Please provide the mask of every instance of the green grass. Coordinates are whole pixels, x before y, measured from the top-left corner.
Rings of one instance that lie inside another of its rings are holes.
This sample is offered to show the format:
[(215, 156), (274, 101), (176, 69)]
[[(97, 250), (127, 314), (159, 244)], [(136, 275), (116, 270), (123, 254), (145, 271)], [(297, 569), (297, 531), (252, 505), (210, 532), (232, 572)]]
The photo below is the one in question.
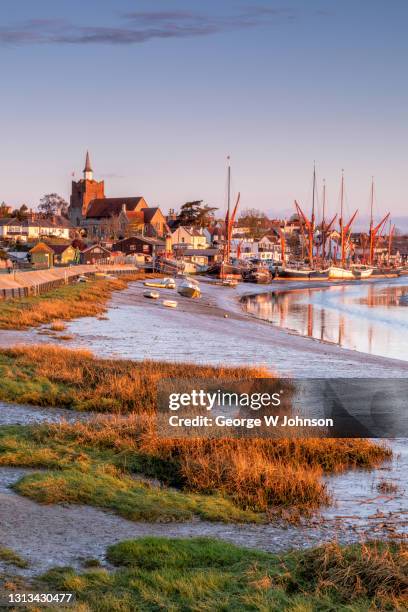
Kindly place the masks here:
[(24, 427), (20, 426), (5, 426), (0, 428), (0, 465), (19, 467), (42, 468), (47, 470), (25, 476), (14, 485), (15, 491), (43, 504), (61, 503), (84, 504), (110, 510), (129, 520), (154, 522), (185, 521), (198, 517), (204, 520), (228, 522), (261, 522), (265, 520), (264, 514), (241, 509), (227, 497), (219, 494), (206, 495), (186, 492), (153, 485), (136, 479), (133, 475), (134, 471), (143, 464), (143, 454), (138, 461), (137, 453), (117, 452), (113, 449), (85, 446), (53, 437), (53, 431), (43, 426)]
[(106, 310), (105, 306), (113, 291), (124, 289), (129, 281), (144, 278), (143, 273), (131, 273), (127, 275), (123, 275), (117, 279), (111, 279), (97, 278), (86, 283), (77, 283), (64, 285), (40, 295), (0, 301), (0, 329), (23, 329), (37, 326), (57, 320), (62, 321), (84, 316), (94, 316), (102, 314)]
[(9, 548), (4, 547), (0, 545), (0, 561), (8, 565), (12, 565), (19, 568), (26, 568), (29, 566), (28, 562), (15, 552)]
[(317, 549), (276, 555), (238, 547), (226, 542), (204, 538), (172, 539), (149, 537), (133, 541), (123, 542), (109, 548), (107, 552), (107, 560), (116, 566), (115, 572), (100, 568), (79, 573), (69, 568), (51, 570), (40, 579), (50, 590), (73, 591), (77, 597), (77, 610), (98, 612), (153, 611), (186, 611), (243, 612), (247, 611), (338, 612), (360, 612), (372, 610), (406, 610), (408, 577), (407, 546), (374, 544), (343, 547), (328, 545)]
[(183, 521), (191, 520), (195, 517), (210, 521), (237, 522), (262, 522), (263, 515), (239, 508), (228, 499), (219, 495), (202, 495), (162, 488), (138, 481), (127, 475), (119, 473), (109, 473), (112, 468), (104, 467), (82, 472), (77, 469), (31, 474), (24, 477), (14, 485), (15, 491), (37, 502), (46, 504), (59, 503), (84, 504), (110, 510), (127, 519), (135, 521), (160, 522)]

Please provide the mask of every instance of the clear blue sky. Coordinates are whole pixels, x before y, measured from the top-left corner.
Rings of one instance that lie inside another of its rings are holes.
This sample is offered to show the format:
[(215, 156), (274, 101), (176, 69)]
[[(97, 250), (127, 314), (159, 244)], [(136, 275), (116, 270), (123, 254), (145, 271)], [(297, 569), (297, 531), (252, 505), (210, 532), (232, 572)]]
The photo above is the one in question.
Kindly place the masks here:
[(294, 198), (310, 207), (312, 163), (315, 158), (319, 180), (326, 177), (331, 210), (337, 206), (341, 167), (345, 169), (349, 210), (358, 206), (367, 213), (370, 175), (376, 178), (378, 210), (389, 209), (398, 216), (408, 212), (408, 105), (407, 101), (408, 7), (407, 0), (215, 0), (35, 0), (2, 0), (0, 7), (1, 122), (0, 177), (0, 201), (35, 206), (42, 194), (56, 191), (68, 199), (72, 170), (79, 177), (83, 168), (85, 151), (89, 148), (96, 178), (105, 178), (107, 196), (144, 195), (148, 202), (166, 210), (190, 199), (202, 198), (214, 206), (225, 207), (225, 157), (232, 155), (234, 191), (241, 191), (242, 207), (257, 207), (269, 213), (289, 212)]

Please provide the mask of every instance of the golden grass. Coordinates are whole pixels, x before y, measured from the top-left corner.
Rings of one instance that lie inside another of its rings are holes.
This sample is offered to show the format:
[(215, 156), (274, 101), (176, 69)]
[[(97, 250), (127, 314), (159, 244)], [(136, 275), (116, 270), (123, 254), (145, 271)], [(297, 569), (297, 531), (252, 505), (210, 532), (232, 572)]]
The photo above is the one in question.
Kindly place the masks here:
[(0, 399), (45, 405), (61, 405), (68, 406), (81, 410), (93, 410), (101, 412), (125, 413), (134, 412), (154, 412), (156, 408), (156, 395), (157, 383), (164, 378), (182, 378), (190, 381), (226, 378), (232, 380), (267, 377), (271, 376), (264, 368), (202, 366), (190, 364), (146, 361), (134, 362), (129, 360), (97, 359), (89, 351), (68, 349), (52, 345), (29, 345), (0, 350)]
[(102, 315), (106, 310), (106, 304), (113, 292), (124, 289), (129, 282), (147, 277), (144, 273), (125, 274), (117, 279), (108, 279), (100, 278), (88, 282), (62, 286), (42, 295), (4, 301), (0, 301), (0, 329), (22, 329), (56, 321), (57, 326), (65, 321), (80, 317)]
[(63, 321), (57, 320), (56, 320), (51, 323), (50, 328), (51, 330), (56, 331), (58, 332), (63, 331), (66, 329), (66, 325)]
[(146, 413), (124, 417), (100, 417), (92, 421), (70, 425), (66, 423), (51, 427), (53, 439), (68, 445), (74, 440), (80, 447), (112, 449), (130, 466), (135, 463), (138, 469), (169, 484), (179, 486), (189, 491), (208, 494), (221, 493), (233, 501), (241, 508), (257, 512), (266, 512), (271, 519), (277, 513), (289, 520), (297, 520), (300, 514), (307, 514), (319, 506), (330, 502), (327, 489), (321, 478), (323, 473), (348, 469), (357, 466), (371, 467), (380, 463), (390, 456), (390, 451), (367, 440), (337, 439), (317, 440), (313, 439), (285, 440), (250, 439), (172, 439), (158, 437), (155, 425), (155, 415)]
[(65, 405), (81, 410), (85, 409), (111, 413), (109, 417), (101, 417), (92, 422), (50, 427), (51, 439), (67, 447), (72, 441), (76, 448), (108, 449), (121, 458), (119, 466), (157, 478), (166, 484), (202, 494), (222, 494), (242, 509), (273, 514), (276, 509), (290, 509), (304, 513), (329, 502), (328, 493), (321, 474), (356, 467), (373, 467), (391, 455), (389, 450), (368, 440), (356, 439), (282, 439), (276, 440), (249, 438), (240, 439), (222, 438), (213, 439), (197, 438), (174, 439), (160, 436), (156, 425), (157, 383), (165, 378), (180, 378), (191, 382), (215, 380), (243, 380), (273, 376), (263, 369), (237, 367), (231, 368), (160, 362), (137, 362), (96, 358), (88, 351), (41, 345), (0, 349), (0, 397), (45, 405)]
[(396, 604), (395, 610), (408, 609), (398, 606), (404, 602), (408, 606), (408, 551), (406, 543), (392, 546), (379, 543), (369, 543), (347, 548), (341, 547), (336, 543), (332, 543), (313, 550), (307, 551), (301, 559), (297, 569), (298, 579), (314, 583), (317, 592), (336, 590), (338, 599), (342, 602), (350, 602), (361, 597), (387, 599), (389, 604), (394, 600)]

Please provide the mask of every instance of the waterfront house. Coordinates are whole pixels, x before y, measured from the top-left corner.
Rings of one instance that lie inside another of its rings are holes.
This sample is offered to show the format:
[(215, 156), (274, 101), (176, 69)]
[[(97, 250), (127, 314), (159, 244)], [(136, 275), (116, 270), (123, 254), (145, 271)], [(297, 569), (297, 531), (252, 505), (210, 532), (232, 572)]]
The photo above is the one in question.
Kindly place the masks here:
[(32, 266), (42, 268), (46, 267), (48, 268), (53, 266), (54, 262), (54, 252), (51, 246), (50, 246), (44, 242), (39, 242), (33, 247), (29, 250), (30, 259)]
[(223, 258), (218, 248), (194, 249), (188, 248), (186, 249), (177, 249), (177, 258), (181, 258), (184, 262), (189, 263), (195, 264), (199, 266), (208, 266), (218, 262)]
[(54, 264), (67, 265), (74, 262), (78, 259), (77, 254), (77, 249), (71, 245), (63, 244), (50, 244), (50, 246), (54, 252)]
[(131, 255), (142, 254), (146, 256), (154, 257), (161, 254), (165, 251), (165, 242), (154, 238), (143, 236), (132, 236), (114, 243), (112, 249), (115, 251), (119, 251), (126, 255)]
[(79, 259), (81, 264), (92, 264), (102, 260), (110, 259), (111, 255), (111, 251), (99, 244), (95, 244), (84, 248), (80, 251)]
[(202, 229), (188, 226), (180, 226), (171, 233), (171, 239), (173, 248), (188, 246), (189, 248), (196, 249), (203, 249), (208, 248), (209, 245), (207, 241), (207, 238)]

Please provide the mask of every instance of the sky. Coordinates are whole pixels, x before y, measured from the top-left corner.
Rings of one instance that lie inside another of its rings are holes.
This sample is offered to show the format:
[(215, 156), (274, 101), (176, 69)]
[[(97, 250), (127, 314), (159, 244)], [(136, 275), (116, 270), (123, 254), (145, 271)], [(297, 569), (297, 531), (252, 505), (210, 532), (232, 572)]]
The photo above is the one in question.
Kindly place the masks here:
[(231, 155), (233, 195), (241, 191), (241, 209), (254, 207), (275, 216), (292, 213), (294, 198), (307, 210), (311, 209), (312, 169), (316, 161), (318, 204), (321, 208), (322, 179), (326, 178), (329, 213), (338, 208), (341, 169), (345, 169), (346, 211), (360, 210), (360, 220), (368, 214), (371, 176), (375, 176), (377, 216), (389, 209), (396, 218), (408, 215), (408, 88), (406, 67), (408, 7), (406, 0), (205, 0), (2, 0), (0, 4), (1, 143), (0, 152), (0, 199), (16, 207), (24, 203), (34, 208), (45, 193), (56, 192), (69, 199), (71, 177), (81, 178), (86, 150), (90, 151), (95, 178), (106, 180), (106, 196), (144, 196), (150, 206), (160, 206), (165, 211), (197, 198), (224, 211), (226, 203), (226, 157)]

